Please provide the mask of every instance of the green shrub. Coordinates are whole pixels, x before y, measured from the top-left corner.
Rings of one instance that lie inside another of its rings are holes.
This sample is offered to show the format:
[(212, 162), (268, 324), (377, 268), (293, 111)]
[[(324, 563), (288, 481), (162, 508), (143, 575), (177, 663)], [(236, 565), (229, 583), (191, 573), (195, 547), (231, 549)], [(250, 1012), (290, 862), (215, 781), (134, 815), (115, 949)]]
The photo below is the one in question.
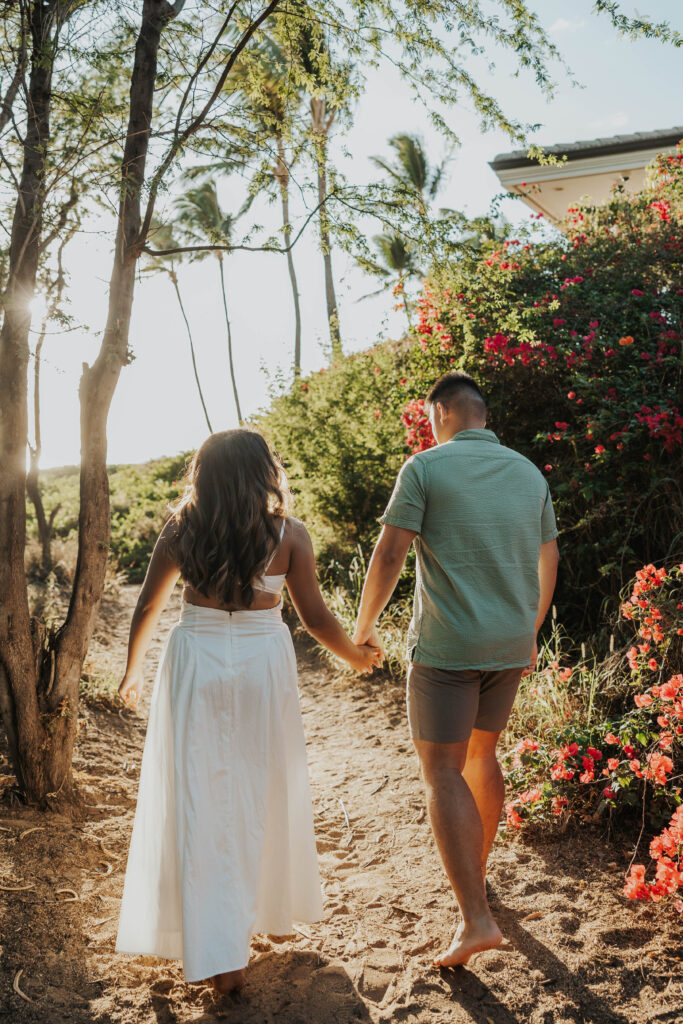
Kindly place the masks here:
[(330, 367), (296, 382), (288, 393), (276, 398), (255, 423), (284, 460), (295, 501), (294, 513), (305, 522), (312, 535), (323, 573), (336, 571), (333, 561), (349, 567), (359, 544), (367, 551), (380, 531), (377, 521), (387, 502), (389, 488), (407, 454), (400, 418), (404, 392), (400, 383), (408, 354), (406, 343), (389, 342), (339, 360)]
[[(112, 569), (117, 572), (125, 572), (128, 582), (139, 582), (143, 579), (151, 552), (166, 515), (168, 503), (179, 495), (187, 459), (186, 453), (175, 457), (163, 458), (138, 465), (108, 466), (110, 490), (111, 524), (110, 556)], [(76, 466), (42, 472), (40, 484), (46, 515), (58, 504), (59, 511), (55, 518), (53, 535), (57, 542), (70, 541), (73, 547), (77, 538), (79, 502), (79, 471)], [(27, 500), (27, 530), (30, 539), (37, 534), (33, 505)]]

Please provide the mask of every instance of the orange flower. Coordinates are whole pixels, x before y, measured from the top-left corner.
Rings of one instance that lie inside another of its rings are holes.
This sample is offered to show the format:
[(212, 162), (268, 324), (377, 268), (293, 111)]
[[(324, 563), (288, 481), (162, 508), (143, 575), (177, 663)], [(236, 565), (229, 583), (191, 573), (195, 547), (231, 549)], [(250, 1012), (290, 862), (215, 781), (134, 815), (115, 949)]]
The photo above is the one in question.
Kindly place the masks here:
[(631, 336), (626, 336), (619, 339), (619, 346), (626, 346), (630, 345), (634, 343), (634, 338)]

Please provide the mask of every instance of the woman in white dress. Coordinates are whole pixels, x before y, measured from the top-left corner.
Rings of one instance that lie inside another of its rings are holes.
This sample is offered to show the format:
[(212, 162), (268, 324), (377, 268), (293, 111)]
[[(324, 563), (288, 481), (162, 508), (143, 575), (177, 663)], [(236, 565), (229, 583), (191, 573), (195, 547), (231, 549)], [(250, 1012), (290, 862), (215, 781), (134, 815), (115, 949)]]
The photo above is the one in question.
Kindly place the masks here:
[(281, 591), (284, 581), (301, 621), (312, 636), (359, 671), (369, 670), (381, 657), (375, 648), (355, 646), (322, 600), (317, 583), (312, 545), (304, 524), (287, 516), (288, 494), (283, 469), (259, 433), (241, 429), (212, 434), (197, 451), (190, 468), (188, 485), (157, 541), (132, 620), (127, 665), (118, 693), (128, 706), (136, 707), (143, 688), (142, 663), (160, 616), (180, 576), (184, 583), (182, 610), (162, 653), (152, 696), (116, 946), (118, 952), (182, 959), (186, 981), (209, 979), (220, 994), (243, 985), (252, 933), (289, 934), (293, 921), (312, 922), (320, 918), (322, 910), (304, 737), (298, 697), (296, 663), (290, 632), (281, 619)]

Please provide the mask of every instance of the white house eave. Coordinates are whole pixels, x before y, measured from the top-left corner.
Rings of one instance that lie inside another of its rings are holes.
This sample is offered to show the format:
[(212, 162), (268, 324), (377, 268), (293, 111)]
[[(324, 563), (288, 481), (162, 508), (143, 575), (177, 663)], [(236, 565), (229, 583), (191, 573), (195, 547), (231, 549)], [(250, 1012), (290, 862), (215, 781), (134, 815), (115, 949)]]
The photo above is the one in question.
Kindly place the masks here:
[(523, 182), (530, 184), (602, 173), (616, 173), (647, 165), (660, 153), (674, 153), (674, 147), (657, 147), (623, 153), (569, 160), (555, 164), (536, 166), (523, 166), (494, 170), (502, 184), (506, 186), (519, 185)]

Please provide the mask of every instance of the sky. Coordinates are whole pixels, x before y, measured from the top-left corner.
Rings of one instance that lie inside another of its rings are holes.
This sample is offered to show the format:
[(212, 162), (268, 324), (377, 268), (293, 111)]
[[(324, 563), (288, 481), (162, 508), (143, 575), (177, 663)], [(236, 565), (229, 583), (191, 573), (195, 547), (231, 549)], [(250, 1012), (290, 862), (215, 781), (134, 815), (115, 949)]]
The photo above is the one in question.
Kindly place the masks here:
[[(511, 117), (542, 126), (529, 140), (544, 145), (669, 128), (682, 124), (679, 84), (683, 78), (683, 52), (648, 39), (634, 42), (619, 37), (606, 18), (592, 15), (592, 0), (536, 0), (532, 3), (581, 87), (574, 86), (561, 65), (556, 67), (557, 90), (550, 102), (541, 94), (531, 74), (512, 78), (513, 56), (498, 55), (493, 75), (482, 60), (479, 76)], [(142, 275), (137, 284), (131, 329), (132, 363), (123, 369), (109, 415), (108, 463), (135, 463), (196, 448), (208, 433), (194, 382), (185, 327), (168, 277)], [(94, 360), (106, 317), (113, 223), (89, 223), (89, 232), (74, 240), (67, 254), (70, 312), (79, 328), (66, 333), (51, 324), (44, 346), (41, 376), (43, 468), (75, 464), (79, 459), (79, 414), (77, 392), (82, 363)], [(275, 253), (234, 253), (224, 262), (241, 410), (248, 417), (268, 404), (271, 382), (290, 368), (293, 348), (293, 308), (285, 257)], [(445, 154), (445, 142), (431, 126), (425, 110), (391, 65), (371, 72), (348, 132), (332, 139), (330, 155), (357, 184), (376, 181), (379, 173), (370, 160), (373, 155), (390, 156), (387, 140), (397, 132), (417, 133), (435, 162)], [(214, 257), (179, 268), (179, 283), (196, 344), (199, 371), (214, 431), (238, 425), (228, 373), (227, 345), (217, 262)], [(470, 104), (462, 101), (447, 115), (460, 141), (437, 205), (459, 209), (472, 216), (485, 213), (502, 187), (487, 163), (497, 154), (517, 148), (501, 130), (483, 133)], [(337, 249), (333, 256), (343, 347), (349, 353), (401, 334), (405, 322), (389, 289), (372, 299), (360, 299), (380, 286)], [(328, 340), (322, 259), (314, 223), (294, 248), (302, 315), (302, 358), (304, 374), (326, 365)], [(638, 11), (682, 28), (677, 0), (643, 0)], [(506, 200), (501, 210), (514, 224), (529, 220), (529, 210), (520, 200)], [(262, 203), (253, 213), (268, 229), (279, 226), (279, 206)], [(244, 197), (231, 178), (219, 191), (226, 209), (237, 209)], [(306, 214), (294, 196), (293, 223)], [(636, 7), (626, 2), (624, 11), (635, 14)]]

